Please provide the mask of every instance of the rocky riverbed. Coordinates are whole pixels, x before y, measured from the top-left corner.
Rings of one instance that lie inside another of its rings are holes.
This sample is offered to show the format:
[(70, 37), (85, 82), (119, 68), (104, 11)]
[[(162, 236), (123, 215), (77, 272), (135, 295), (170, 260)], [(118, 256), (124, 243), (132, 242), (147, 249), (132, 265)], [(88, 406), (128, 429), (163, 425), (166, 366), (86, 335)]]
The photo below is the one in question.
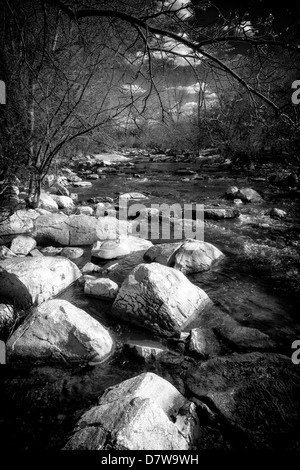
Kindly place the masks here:
[[(49, 175), (39, 207), (28, 210), (21, 204), (19, 210), (1, 224), (0, 298), (0, 339), (6, 343), (7, 366), (1, 367), (0, 395), (3, 406), (0, 415), (3, 446), (10, 450), (119, 449), (213, 450), (218, 449), (299, 449), (300, 423), (300, 365), (292, 361), (292, 343), (300, 338), (299, 303), (299, 235), (300, 231), (299, 188), (274, 184), (274, 178), (269, 181), (268, 168), (258, 174), (234, 173), (216, 159), (176, 161), (164, 156), (128, 155), (121, 161), (108, 157), (78, 159), (72, 168), (65, 168), (58, 177)], [(190, 217), (186, 222), (190, 235), (196, 219), (195, 204), (204, 204), (203, 218), (204, 240), (179, 236), (180, 216), (154, 204), (192, 205)], [(139, 210), (120, 217), (124, 201), (129, 208), (138, 203)], [(169, 238), (162, 230), (163, 222), (171, 228)]]

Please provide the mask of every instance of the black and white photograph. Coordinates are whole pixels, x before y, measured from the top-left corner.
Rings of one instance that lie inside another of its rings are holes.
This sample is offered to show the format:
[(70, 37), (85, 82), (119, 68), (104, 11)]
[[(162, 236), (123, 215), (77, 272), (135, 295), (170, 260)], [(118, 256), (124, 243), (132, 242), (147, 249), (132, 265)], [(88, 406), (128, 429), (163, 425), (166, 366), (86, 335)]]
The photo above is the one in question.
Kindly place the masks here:
[(91, 451), (96, 465), (119, 465), (125, 468), (164, 465), (200, 465), (206, 455), (252, 451), (300, 451), (300, 0), (52, 0), (0, 0), (0, 452), (13, 456), (23, 452)]

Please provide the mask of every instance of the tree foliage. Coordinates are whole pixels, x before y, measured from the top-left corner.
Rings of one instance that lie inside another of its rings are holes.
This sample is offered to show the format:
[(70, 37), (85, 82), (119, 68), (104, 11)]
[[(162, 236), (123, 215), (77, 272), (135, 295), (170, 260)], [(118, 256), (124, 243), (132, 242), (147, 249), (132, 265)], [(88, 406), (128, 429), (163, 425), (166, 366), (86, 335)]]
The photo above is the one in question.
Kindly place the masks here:
[[(120, 129), (149, 136), (149, 141), (157, 128), (167, 129), (171, 139), (180, 147), (180, 135), (184, 135), (184, 142), (195, 150), (210, 141), (232, 154), (257, 155), (276, 140), (276, 152), (296, 153), (299, 134), (299, 110), (291, 101), (291, 83), (299, 77), (299, 9), (286, 6), (290, 23), (280, 21), (280, 15), (269, 2), (248, 1), (241, 6), (238, 2), (225, 2), (202, 0), (130, 0), (126, 2), (118, 0), (76, 0), (71, 2), (64, 0), (1, 0), (0, 37), (1, 70), (0, 77), (7, 84), (7, 104), (0, 107), (1, 139), (1, 178), (5, 180), (17, 175), (25, 180), (29, 178), (33, 198), (39, 196), (40, 186), (54, 159), (63, 154), (70, 154), (80, 148), (89, 151), (100, 147), (111, 146), (120, 134)], [(185, 76), (186, 89), (196, 86), (192, 102), (179, 83)]]

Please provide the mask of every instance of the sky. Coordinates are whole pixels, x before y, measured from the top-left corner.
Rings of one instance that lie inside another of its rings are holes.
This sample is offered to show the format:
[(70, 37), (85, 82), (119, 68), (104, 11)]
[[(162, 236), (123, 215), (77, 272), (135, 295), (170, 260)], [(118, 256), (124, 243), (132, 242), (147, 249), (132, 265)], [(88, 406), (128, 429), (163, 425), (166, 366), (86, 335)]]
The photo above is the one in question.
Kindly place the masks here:
[[(196, 25), (202, 28), (218, 21), (221, 27), (225, 19), (229, 19), (235, 9), (242, 20), (231, 34), (253, 37), (263, 32), (257, 24), (260, 18), (264, 20), (270, 19), (277, 34), (284, 34), (295, 26), (300, 17), (300, 0), (286, 0), (280, 4), (274, 0), (212, 0), (213, 5), (206, 10), (196, 10)], [(161, 89), (164, 102), (175, 114), (179, 112), (181, 116), (191, 116), (198, 107), (199, 91), (201, 90), (205, 99), (207, 108), (215, 106), (218, 102), (218, 97), (211, 82), (204, 80), (200, 71), (198, 80), (192, 72), (188, 75), (183, 69), (188, 69), (188, 65), (184, 57), (174, 57), (172, 63), (174, 70), (169, 69), (169, 76)], [(170, 39), (164, 43), (166, 48), (172, 48), (176, 52), (184, 56), (191, 52), (185, 45), (173, 43)], [(142, 95), (146, 90), (141, 83), (133, 86), (125, 86), (124, 91), (136, 95)], [(248, 45), (237, 45), (232, 48), (232, 54), (246, 55), (249, 49)], [(176, 0), (172, 5), (172, 9), (188, 5), (189, 0)], [(193, 20), (190, 12), (184, 8), (181, 13), (182, 18)], [(171, 57), (163, 52), (156, 52), (156, 58), (166, 60)], [(201, 71), (201, 54), (193, 64)], [(195, 7), (202, 0), (191, 0)], [(159, 68), (157, 68), (155, 76), (160, 78)]]

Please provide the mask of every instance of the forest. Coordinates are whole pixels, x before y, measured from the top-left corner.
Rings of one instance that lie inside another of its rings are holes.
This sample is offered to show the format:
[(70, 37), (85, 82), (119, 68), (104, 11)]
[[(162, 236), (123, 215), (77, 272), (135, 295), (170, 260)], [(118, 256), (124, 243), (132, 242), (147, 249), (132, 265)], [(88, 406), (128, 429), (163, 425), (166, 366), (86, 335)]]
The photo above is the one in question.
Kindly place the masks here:
[(294, 0), (187, 0), (0, 0), (0, 437), (2, 461), (6, 451), (10, 460), (19, 451), (98, 450), (95, 464), (150, 465), (187, 462), (203, 465), (203, 451), (218, 451), (246, 451), (246, 460), (257, 450), (300, 450), (300, 47), (300, 2)]
[(1, 132), (1, 179), (8, 182), (12, 176), (30, 179), (31, 190), (36, 193), (53, 163), (63, 157), (71, 157), (79, 149), (85, 153), (127, 147), (167, 149), (179, 153), (185, 150), (197, 152), (202, 148), (213, 146), (235, 162), (261, 164), (267, 159), (298, 166), (299, 144), (299, 108), (297, 103), (299, 72), (299, 8), (296, 2), (286, 2), (284, 9), (269, 2), (248, 1), (241, 7), (238, 2), (180, 1), (100, 1), (83, 2), (2, 0), (0, 48), (1, 60), (0, 78), (6, 85), (7, 103), (0, 108)]

